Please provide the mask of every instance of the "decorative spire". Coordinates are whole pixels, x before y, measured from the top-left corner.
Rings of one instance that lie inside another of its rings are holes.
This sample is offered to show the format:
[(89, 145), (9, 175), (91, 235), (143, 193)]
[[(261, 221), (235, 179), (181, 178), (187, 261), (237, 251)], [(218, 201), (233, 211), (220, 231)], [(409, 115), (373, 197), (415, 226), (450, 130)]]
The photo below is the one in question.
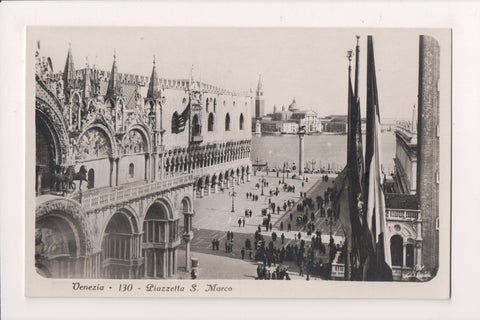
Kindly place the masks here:
[(157, 76), (156, 68), (155, 55), (153, 58), (153, 63), (152, 74), (151, 74), (149, 86), (147, 94), (147, 98), (152, 99), (159, 99), (161, 98), (161, 94), (160, 83)]
[(84, 77), (84, 97), (86, 98), (90, 98), (92, 95), (92, 85), (90, 77), (90, 71), (89, 66), (88, 57), (86, 57), (86, 65)]
[(200, 89), (197, 83), (197, 82), (194, 77), (194, 67), (193, 63), (191, 67), (190, 82), (190, 88), (188, 89), (192, 90), (199, 91)]
[(63, 74), (64, 89), (64, 93), (68, 96), (69, 90), (70, 89), (74, 86), (75, 74), (73, 59), (71, 48), (71, 44), (69, 42), (69, 47), (67, 57)]
[(261, 74), (260, 73), (257, 87), (257, 92), (258, 92), (262, 91), (263, 87)]
[(114, 59), (111, 72), (106, 94), (105, 98), (108, 99), (115, 96), (120, 95), (120, 84), (119, 75), (117, 70), (116, 57), (116, 52), (114, 48)]

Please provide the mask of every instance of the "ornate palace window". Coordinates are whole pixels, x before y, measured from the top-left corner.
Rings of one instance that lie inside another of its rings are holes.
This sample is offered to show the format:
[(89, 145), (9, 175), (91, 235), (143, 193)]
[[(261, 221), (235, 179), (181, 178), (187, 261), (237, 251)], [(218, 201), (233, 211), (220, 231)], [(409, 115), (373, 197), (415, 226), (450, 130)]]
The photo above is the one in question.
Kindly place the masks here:
[(129, 178), (134, 178), (134, 164), (132, 163), (130, 163), (129, 168)]
[(227, 112), (225, 119), (225, 129), (226, 131), (230, 131), (231, 130), (230, 123), (230, 116)]
[(244, 130), (244, 119), (243, 112), (240, 116), (239, 122), (239, 126), (240, 130)]
[(208, 131), (213, 131), (214, 129), (214, 117), (213, 113), (210, 113), (208, 119)]

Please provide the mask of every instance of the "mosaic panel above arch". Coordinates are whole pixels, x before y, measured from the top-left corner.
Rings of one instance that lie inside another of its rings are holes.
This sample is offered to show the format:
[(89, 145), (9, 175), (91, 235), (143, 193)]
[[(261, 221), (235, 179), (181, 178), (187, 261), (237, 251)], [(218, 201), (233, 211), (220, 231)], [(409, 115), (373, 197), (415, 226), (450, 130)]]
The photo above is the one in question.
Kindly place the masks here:
[(76, 160), (84, 160), (100, 158), (107, 157), (112, 154), (112, 150), (111, 145), (108, 138), (102, 131), (95, 128), (92, 128), (85, 132), (80, 138), (77, 144)]
[(142, 153), (146, 152), (146, 143), (143, 135), (137, 130), (130, 130), (125, 136), (123, 140), (123, 151), (125, 154), (138, 153)]

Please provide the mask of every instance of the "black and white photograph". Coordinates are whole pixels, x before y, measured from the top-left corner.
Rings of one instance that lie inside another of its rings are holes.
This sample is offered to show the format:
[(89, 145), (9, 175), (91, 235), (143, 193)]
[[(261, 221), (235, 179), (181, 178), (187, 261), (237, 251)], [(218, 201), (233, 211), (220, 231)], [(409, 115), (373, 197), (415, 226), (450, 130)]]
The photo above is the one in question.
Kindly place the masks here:
[[(311, 288), (333, 283), (347, 292), (350, 283), (417, 283), (418, 287), (437, 280), (448, 293), (450, 230), (439, 226), (450, 221), (450, 152), (451, 29), (377, 29), (174, 27), (27, 27), (27, 58), (34, 62), (30, 73), (35, 99), (26, 103), (26, 111), (34, 125), (28, 138), (34, 155), (27, 165), (34, 176), (26, 186), (32, 193), (33, 212), (26, 211), (26, 219), (34, 228), (27, 228), (27, 278), (48, 281), (66, 280), (71, 292), (92, 290), (117, 291), (190, 291), (192, 281), (204, 281), (201, 291), (221, 292), (233, 289), (214, 281), (242, 280), (240, 285), (268, 286), (280, 281)], [(107, 282), (114, 280), (142, 280), (141, 286), (133, 282)], [(274, 296), (290, 295), (279, 291)], [(445, 277), (436, 277), (442, 269)]]

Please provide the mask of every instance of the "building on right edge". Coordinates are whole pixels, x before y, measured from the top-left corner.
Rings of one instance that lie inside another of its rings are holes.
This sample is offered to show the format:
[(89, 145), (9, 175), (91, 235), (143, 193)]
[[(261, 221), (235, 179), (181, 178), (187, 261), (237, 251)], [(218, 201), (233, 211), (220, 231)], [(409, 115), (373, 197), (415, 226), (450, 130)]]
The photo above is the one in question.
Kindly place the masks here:
[(440, 58), (440, 48), (437, 40), (429, 36), (421, 35), (419, 42), (418, 122), (417, 137), (418, 144), (417, 167), (417, 192), (419, 203), (419, 208), (422, 213), (422, 234), (423, 238), (422, 253), (422, 264), (434, 276), (438, 269), (439, 257), (439, 154), (439, 95), (438, 84), (440, 76), (439, 72)]
[(393, 189), (386, 192), (387, 221), (391, 235), (390, 247), (391, 251), (394, 280), (407, 280), (418, 276), (420, 271), (426, 279), (436, 276), (439, 265), (439, 93), (438, 86), (439, 76), (440, 49), (438, 43), (434, 38), (422, 35), (419, 40), (419, 59), (418, 112), (416, 116), (414, 109), (411, 123), (407, 122), (398, 122), (395, 132), (396, 140), (395, 172), (393, 178), (394, 182)]

